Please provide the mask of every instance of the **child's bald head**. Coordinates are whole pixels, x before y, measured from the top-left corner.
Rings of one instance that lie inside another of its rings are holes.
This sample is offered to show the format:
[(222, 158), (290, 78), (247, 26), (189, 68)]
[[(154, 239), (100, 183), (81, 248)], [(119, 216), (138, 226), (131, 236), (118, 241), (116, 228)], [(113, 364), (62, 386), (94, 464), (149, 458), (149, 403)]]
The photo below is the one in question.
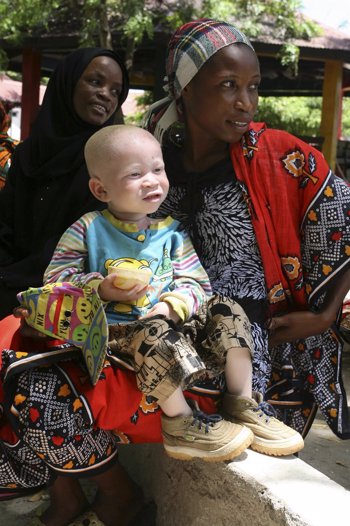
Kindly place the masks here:
[(132, 150), (143, 145), (145, 141), (150, 141), (158, 143), (156, 139), (147, 131), (139, 127), (128, 125), (114, 125), (102, 128), (90, 137), (85, 146), (84, 153), (88, 172), (91, 178), (95, 177), (102, 179), (110, 170), (117, 169), (118, 156), (123, 152)]
[(169, 184), (166, 176), (161, 148), (159, 142), (147, 131), (139, 127), (127, 125), (115, 125), (103, 128), (96, 132), (86, 143), (84, 152), (88, 171), (90, 176), (89, 187), (93, 195), (99, 200), (106, 203), (109, 210), (118, 218), (130, 218), (141, 217), (155, 212), (167, 195)]

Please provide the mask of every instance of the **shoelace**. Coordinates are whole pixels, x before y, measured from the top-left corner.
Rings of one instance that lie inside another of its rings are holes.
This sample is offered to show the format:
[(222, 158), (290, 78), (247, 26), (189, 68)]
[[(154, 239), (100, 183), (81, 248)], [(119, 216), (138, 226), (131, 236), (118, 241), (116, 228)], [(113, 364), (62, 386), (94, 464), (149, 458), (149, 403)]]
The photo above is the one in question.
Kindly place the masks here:
[(221, 421), (222, 419), (221, 415), (217, 414), (210, 414), (210, 415), (198, 410), (194, 410), (196, 411), (193, 411), (193, 422), (192, 420), (191, 426), (197, 426), (199, 430), (200, 429), (202, 428), (202, 425), (205, 425), (205, 433), (209, 433), (209, 427), (214, 425)]
[(260, 412), (259, 417), (267, 416), (266, 422), (269, 422), (270, 417), (276, 417), (276, 412), (272, 405), (267, 402), (263, 401), (259, 403), (259, 405), (255, 408), (253, 408), (253, 411), (258, 412)]

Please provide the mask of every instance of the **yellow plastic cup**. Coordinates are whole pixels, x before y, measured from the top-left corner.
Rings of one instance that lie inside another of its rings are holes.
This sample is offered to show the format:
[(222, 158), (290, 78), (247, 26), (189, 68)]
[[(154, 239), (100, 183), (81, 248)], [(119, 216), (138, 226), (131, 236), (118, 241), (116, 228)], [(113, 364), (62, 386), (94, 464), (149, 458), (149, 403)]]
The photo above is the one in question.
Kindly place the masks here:
[(146, 286), (149, 284), (152, 274), (151, 269), (147, 268), (136, 269), (132, 268), (125, 268), (113, 267), (112, 265), (108, 267), (108, 274), (115, 274), (115, 278), (113, 282), (114, 286), (121, 289), (128, 290), (132, 288), (136, 285), (141, 285)]

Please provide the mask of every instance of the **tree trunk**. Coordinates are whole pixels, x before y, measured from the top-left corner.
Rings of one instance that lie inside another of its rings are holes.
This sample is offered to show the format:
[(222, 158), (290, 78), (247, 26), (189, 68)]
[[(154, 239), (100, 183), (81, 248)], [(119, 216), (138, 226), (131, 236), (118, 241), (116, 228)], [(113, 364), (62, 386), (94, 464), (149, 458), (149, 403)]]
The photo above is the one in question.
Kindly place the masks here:
[(110, 27), (108, 17), (107, 9), (106, 0), (100, 0), (99, 15), (99, 35), (100, 43), (101, 47), (109, 49), (113, 49), (112, 44), (112, 39)]

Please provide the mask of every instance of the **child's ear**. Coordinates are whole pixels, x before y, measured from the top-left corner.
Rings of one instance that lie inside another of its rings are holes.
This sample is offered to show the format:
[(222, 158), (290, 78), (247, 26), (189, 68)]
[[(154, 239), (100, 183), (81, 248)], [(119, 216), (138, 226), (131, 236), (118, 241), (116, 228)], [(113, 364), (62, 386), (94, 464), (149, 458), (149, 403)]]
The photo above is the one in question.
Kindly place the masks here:
[(90, 178), (89, 181), (89, 187), (91, 192), (94, 196), (97, 199), (103, 202), (108, 202), (109, 200), (107, 191), (106, 191), (104, 186), (100, 180), (96, 178)]

